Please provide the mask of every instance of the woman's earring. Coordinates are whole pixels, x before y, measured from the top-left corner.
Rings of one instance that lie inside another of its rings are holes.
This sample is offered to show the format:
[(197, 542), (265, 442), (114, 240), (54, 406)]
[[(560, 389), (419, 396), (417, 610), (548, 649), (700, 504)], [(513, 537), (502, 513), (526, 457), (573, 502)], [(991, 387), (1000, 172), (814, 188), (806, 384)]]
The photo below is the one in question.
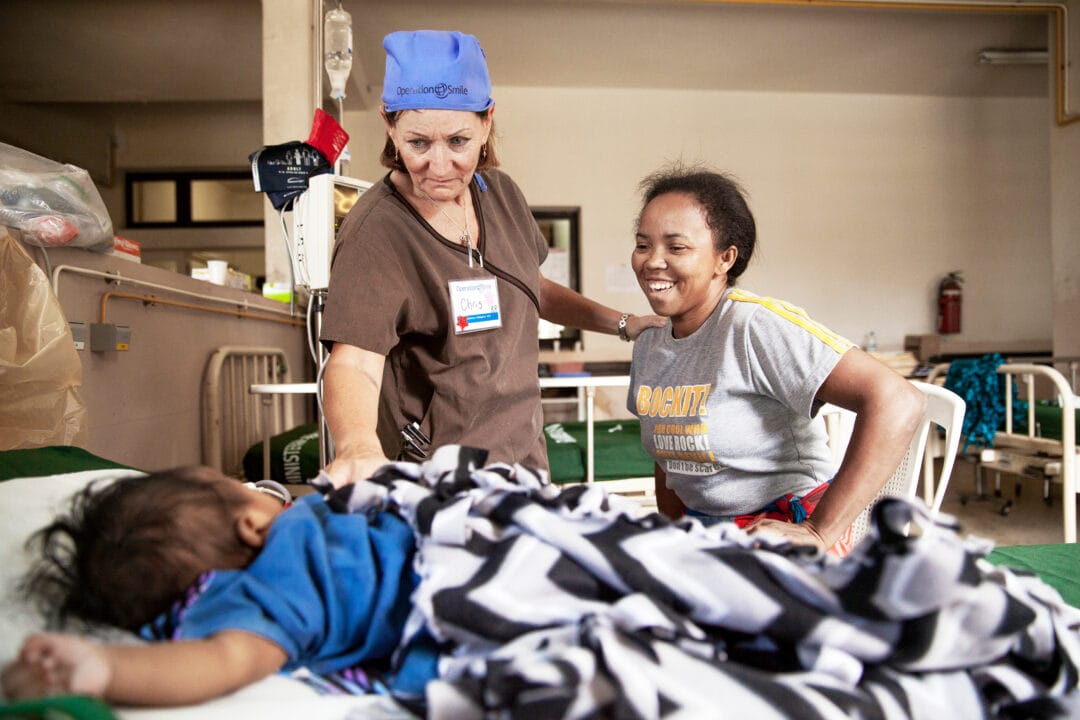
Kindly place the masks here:
[(487, 156), (487, 145), (486, 144), (482, 147), (480, 156), (482, 160), (486, 160)]
[(400, 162), (399, 152), (397, 147), (395, 144), (394, 149), (395, 149), (394, 160), (396, 162)]

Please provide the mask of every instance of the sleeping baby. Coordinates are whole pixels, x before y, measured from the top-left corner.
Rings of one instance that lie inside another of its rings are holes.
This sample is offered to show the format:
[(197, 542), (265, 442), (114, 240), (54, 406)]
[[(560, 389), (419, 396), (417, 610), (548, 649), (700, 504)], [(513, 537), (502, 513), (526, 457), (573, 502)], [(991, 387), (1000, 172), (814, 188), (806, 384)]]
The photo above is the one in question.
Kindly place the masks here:
[(279, 670), (300, 667), (328, 673), (364, 664), (385, 668), (400, 639), (416, 577), (412, 569), (413, 537), (408, 525), (394, 514), (341, 514), (332, 512), (320, 494), (306, 495), (285, 508), (280, 498), (250, 488), (207, 467), (190, 467), (92, 485), (75, 497), (69, 516), (58, 519), (37, 534), (45, 558), (27, 579), (30, 592), (57, 612), (136, 631), (153, 639), (175, 640), (148, 644), (105, 645), (71, 634), (47, 633), (29, 636), (15, 661), (3, 670), (3, 691), (10, 700), (58, 693), (92, 695), (117, 704), (172, 705), (195, 703), (230, 692)]
[(558, 490), (538, 471), (487, 460), (482, 450), (444, 445), (425, 464), (389, 463), (368, 480), (304, 497), (290, 507), (203, 467), (96, 485), (77, 496), (70, 514), (39, 532), (45, 559), (30, 577), (29, 588), (60, 612), (134, 629), (158, 643), (112, 646), (65, 634), (33, 634), (3, 673), (3, 690), (13, 699), (58, 692), (94, 695), (117, 704), (181, 705), (215, 697), (282, 669), (305, 668), (316, 676), (356, 676), (430, 718), (717, 717), (1080, 717), (1080, 613), (1037, 578), (991, 567), (944, 516), (932, 517), (926, 507), (890, 498), (874, 509), (874, 532), (846, 558), (830, 558), (763, 534), (749, 535), (732, 524), (640, 515), (627, 499), (608, 495), (599, 482)]

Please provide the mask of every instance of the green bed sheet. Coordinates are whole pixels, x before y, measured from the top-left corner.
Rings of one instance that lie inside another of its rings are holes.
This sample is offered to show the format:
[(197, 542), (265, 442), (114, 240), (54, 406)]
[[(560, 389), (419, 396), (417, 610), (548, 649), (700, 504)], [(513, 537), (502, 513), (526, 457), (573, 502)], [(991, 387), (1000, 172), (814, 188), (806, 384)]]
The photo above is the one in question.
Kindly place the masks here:
[[(599, 480), (653, 476), (653, 459), (641, 448), (639, 420), (595, 420), (594, 427), (594, 479)], [(552, 481), (559, 484), (582, 482), (585, 478), (586, 437), (587, 431), (586, 422), (562, 422), (545, 425), (545, 433)]]
[[(607, 420), (595, 422), (595, 478), (600, 480), (632, 477), (653, 476), (653, 461), (640, 446), (640, 423), (636, 420)], [(300, 426), (271, 438), (270, 478), (285, 483), (303, 483), (317, 475), (319, 470), (319, 453), (316, 424)], [(547, 424), (545, 431), (552, 481), (559, 484), (583, 482), (585, 477), (586, 422), (564, 422)], [(263, 480), (262, 442), (258, 442), (248, 450), (243, 459), (244, 475), (249, 480)]]
[(996, 547), (986, 558), (996, 565), (1033, 572), (1045, 582), (1055, 588), (1066, 602), (1075, 607), (1080, 607), (1080, 544), (1074, 543)]
[[(1063, 408), (1043, 402), (1035, 403), (1034, 413), (1040, 436), (1057, 440), (1061, 440), (1063, 436)], [(1076, 432), (1077, 444), (1080, 444), (1080, 409), (1076, 409)]]
[[(285, 484), (303, 484), (317, 476), (320, 469), (320, 457), (317, 425), (313, 423), (299, 426), (293, 429), (272, 437), (270, 441), (270, 467), (269, 478)], [(263, 465), (263, 443), (260, 441), (247, 450), (242, 460), (245, 478), (250, 481), (264, 480)]]
[(0, 718), (15, 720), (115, 720), (115, 716), (106, 704), (93, 698), (78, 696), (54, 696), (40, 699), (7, 703), (0, 701)]
[(43, 448), (0, 451), (0, 480), (5, 480), (22, 477), (34, 477), (82, 471), (105, 469), (131, 469), (130, 467), (104, 458), (77, 447), (69, 446), (49, 446)]

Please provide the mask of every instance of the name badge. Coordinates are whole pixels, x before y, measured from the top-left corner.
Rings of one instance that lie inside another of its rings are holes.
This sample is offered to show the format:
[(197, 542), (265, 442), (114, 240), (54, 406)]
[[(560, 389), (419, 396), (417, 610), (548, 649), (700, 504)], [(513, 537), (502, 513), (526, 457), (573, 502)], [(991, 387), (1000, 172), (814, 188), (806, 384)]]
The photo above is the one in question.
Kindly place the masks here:
[(497, 283), (497, 279), (492, 277), (483, 279), (457, 280), (449, 282), (449, 288), (455, 335), (502, 327)]

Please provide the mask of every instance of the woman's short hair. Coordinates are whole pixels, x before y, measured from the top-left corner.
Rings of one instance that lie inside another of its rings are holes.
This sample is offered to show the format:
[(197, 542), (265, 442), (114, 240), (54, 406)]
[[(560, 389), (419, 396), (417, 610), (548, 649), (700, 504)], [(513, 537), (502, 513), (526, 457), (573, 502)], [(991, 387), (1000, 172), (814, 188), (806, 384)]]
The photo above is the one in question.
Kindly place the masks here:
[(704, 210), (706, 221), (713, 233), (714, 246), (717, 252), (723, 252), (727, 247), (734, 246), (737, 250), (737, 259), (728, 272), (728, 283), (733, 286), (736, 280), (745, 270), (753, 254), (756, 244), (756, 224), (752, 213), (746, 201), (744, 192), (737, 180), (729, 174), (717, 172), (702, 166), (686, 166), (681, 163), (673, 163), (647, 176), (639, 185), (643, 198), (641, 211), (658, 196), (670, 193), (684, 193), (693, 197)]
[[(478, 163), (475, 172), (480, 172), (499, 166), (495, 146), (495, 122), (493, 116), (490, 121), (490, 130), (487, 141), (481, 151)], [(405, 165), (401, 160), (392, 139), (387, 133), (382, 151), (379, 160), (381, 165), (392, 170), (407, 172)], [(410, 111), (402, 110), (395, 112), (385, 112), (387, 123), (393, 127), (401, 113)], [(482, 120), (486, 120), (491, 110), (483, 110), (475, 113)]]

